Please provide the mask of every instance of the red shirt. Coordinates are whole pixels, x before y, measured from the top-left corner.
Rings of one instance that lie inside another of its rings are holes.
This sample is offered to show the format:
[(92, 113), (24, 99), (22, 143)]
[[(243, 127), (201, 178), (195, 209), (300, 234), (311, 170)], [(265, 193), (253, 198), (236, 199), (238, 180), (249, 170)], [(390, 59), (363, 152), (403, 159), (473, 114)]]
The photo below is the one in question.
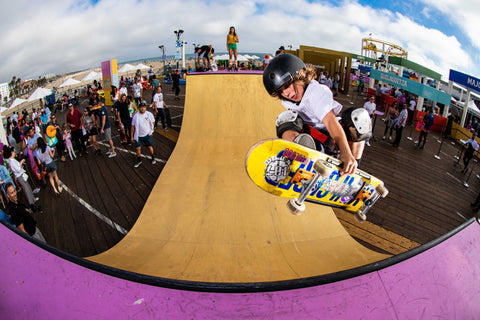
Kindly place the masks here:
[(74, 107), (73, 115), (69, 112), (68, 111), (67, 118), (67, 124), (73, 124), (74, 126), (73, 128), (71, 125), (71, 131), (76, 131), (80, 129), (81, 123), (82, 114), (80, 110), (75, 108)]

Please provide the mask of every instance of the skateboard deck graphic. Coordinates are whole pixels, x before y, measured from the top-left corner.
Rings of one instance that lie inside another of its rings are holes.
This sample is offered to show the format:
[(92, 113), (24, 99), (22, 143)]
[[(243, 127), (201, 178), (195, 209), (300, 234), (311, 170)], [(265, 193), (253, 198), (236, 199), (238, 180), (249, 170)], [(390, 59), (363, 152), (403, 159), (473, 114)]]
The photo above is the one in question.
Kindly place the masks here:
[(382, 181), (369, 174), (359, 170), (352, 174), (339, 175), (342, 163), (337, 159), (317, 151), (292, 142), (278, 139), (268, 139), (256, 143), (249, 151), (246, 158), (246, 169), (249, 176), (254, 183), (265, 191), (275, 195), (293, 199), (287, 203), (293, 214), (300, 214), (304, 209), (303, 200), (330, 206), (339, 207), (356, 214), (357, 218), (361, 221), (366, 219), (365, 213), (369, 210), (380, 197), (385, 197), (388, 193)]

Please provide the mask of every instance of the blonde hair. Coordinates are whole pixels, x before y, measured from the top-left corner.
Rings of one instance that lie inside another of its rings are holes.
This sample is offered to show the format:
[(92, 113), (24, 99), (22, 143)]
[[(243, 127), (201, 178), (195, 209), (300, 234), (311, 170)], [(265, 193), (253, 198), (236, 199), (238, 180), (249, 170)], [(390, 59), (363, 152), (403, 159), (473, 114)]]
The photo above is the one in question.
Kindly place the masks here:
[[(312, 80), (316, 79), (317, 75), (317, 71), (315, 67), (311, 64), (306, 64), (306, 67), (298, 71), (296, 75), (290, 83), (293, 83), (297, 81), (303, 81), (306, 87)], [(281, 95), (279, 90), (276, 91), (270, 95), (272, 96), (282, 100), (284, 99)]]

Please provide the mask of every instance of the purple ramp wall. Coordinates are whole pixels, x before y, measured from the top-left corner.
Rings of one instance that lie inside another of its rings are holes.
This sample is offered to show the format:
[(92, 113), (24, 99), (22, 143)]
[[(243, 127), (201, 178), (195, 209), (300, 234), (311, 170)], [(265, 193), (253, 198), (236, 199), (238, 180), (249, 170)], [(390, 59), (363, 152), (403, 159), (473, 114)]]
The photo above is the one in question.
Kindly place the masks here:
[[(249, 284), (205, 284), (182, 282), (169, 279), (152, 278), (102, 266), (62, 253), (43, 245), (38, 246), (0, 223), (0, 319), (293, 319), (478, 319), (480, 312), (480, 225), (472, 219), (446, 240), (423, 252), (411, 252), (368, 266), (337, 274), (277, 283)], [(289, 288), (296, 289), (270, 291)], [(131, 281), (124, 278), (137, 279)]]

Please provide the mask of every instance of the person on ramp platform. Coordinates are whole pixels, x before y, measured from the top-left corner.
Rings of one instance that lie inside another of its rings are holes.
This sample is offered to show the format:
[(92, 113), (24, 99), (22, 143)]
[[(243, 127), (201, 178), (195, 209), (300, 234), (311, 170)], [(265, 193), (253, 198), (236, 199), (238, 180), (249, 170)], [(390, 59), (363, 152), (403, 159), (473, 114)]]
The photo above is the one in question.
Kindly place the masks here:
[[(334, 143), (340, 151), (340, 159), (344, 164), (342, 174), (355, 172), (364, 150), (365, 140), (371, 137), (371, 121), (367, 111), (362, 108), (348, 108), (342, 114), (341, 124), (337, 119), (337, 115), (342, 111), (342, 105), (333, 100), (332, 91), (326, 86), (322, 85), (315, 80), (316, 76), (315, 68), (311, 65), (307, 65), (299, 58), (290, 54), (284, 54), (274, 57), (264, 70), (263, 77), (264, 86), (269, 94), (282, 100), (282, 105), (289, 111), (294, 111), (291, 122), (277, 118), (277, 134), (280, 138), (292, 141), (302, 132), (308, 133), (315, 138), (315, 145), (319, 144), (317, 132), (321, 133), (327, 143), (327, 148), (324, 147), (326, 153), (332, 154), (330, 145)], [(300, 119), (302, 123), (301, 130), (299, 125), (294, 123)], [(284, 114), (287, 120), (289, 115)]]

